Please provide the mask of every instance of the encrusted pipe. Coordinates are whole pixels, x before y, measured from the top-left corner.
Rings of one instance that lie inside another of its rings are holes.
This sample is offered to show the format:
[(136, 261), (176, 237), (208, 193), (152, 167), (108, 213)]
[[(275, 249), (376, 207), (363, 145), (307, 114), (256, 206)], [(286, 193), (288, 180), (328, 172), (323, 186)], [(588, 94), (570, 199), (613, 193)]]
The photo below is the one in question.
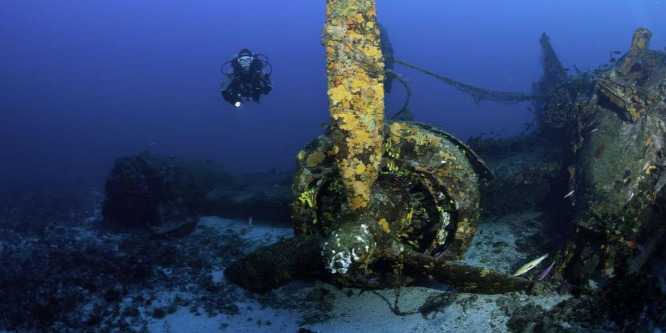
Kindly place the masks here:
[(337, 166), (348, 194), (349, 206), (353, 210), (367, 206), (370, 199), (371, 187), (378, 175), (380, 162), (382, 155), (383, 122), (384, 116), (383, 64), (376, 13), (375, 1), (361, 0), (327, 0), (327, 17), (322, 36), (322, 43), (326, 48), (327, 71), (329, 106), (332, 122), (333, 140)]
[(639, 28), (635, 30), (632, 38), (631, 47), (618, 71), (621, 73), (625, 74), (629, 72), (631, 68), (637, 61), (644, 56), (644, 52), (649, 49), (648, 48), (652, 35), (651, 31), (645, 28)]
[(635, 51), (647, 49), (650, 40), (652, 35), (651, 31), (645, 28), (638, 28), (634, 33), (632, 40), (631, 47), (631, 51)]

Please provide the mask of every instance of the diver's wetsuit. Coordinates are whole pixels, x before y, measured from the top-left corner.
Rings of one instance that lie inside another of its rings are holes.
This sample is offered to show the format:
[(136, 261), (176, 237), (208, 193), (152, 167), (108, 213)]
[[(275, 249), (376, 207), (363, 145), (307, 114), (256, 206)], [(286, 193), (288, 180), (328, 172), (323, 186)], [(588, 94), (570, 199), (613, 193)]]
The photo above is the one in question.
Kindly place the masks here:
[(247, 99), (251, 97), (253, 101), (258, 101), (261, 94), (268, 94), (272, 88), (272, 83), (269, 75), (263, 71), (263, 62), (255, 57), (247, 71), (243, 70), (238, 61), (238, 56), (231, 61), (233, 69), (233, 73), (227, 76), (227, 80), (222, 85), (222, 95), (226, 101), (233, 105), (237, 102), (241, 102), (243, 97)]

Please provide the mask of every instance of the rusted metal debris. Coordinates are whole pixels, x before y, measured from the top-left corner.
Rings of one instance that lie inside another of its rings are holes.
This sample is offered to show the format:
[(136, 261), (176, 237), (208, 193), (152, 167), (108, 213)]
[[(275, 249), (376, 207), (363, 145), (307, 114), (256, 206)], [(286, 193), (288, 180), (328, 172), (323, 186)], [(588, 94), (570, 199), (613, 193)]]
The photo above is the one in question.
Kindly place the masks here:
[(666, 93), (666, 53), (647, 49), (651, 34), (647, 29), (640, 28), (634, 34), (630, 50), (613, 65), (604, 70), (599, 69), (570, 78), (548, 102), (551, 114), (559, 113), (563, 114), (558, 125), (569, 138), (573, 155), (572, 163), (568, 166), (571, 176), (569, 183), (574, 211), (573, 221), (577, 230), (565, 252), (565, 259), (560, 266), (573, 286), (586, 289), (595, 278), (611, 278), (621, 272), (634, 274), (651, 254), (666, 230), (663, 224), (656, 221), (655, 205), (666, 181), (666, 138), (666, 107), (664, 100)]

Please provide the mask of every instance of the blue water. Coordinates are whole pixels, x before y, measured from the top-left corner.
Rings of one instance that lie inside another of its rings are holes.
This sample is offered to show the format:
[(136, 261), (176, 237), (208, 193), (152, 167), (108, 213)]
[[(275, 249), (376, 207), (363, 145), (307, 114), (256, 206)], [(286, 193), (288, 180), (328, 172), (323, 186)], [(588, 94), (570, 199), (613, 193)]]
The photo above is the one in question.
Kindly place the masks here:
[[(302, 0), (288, 1), (90, 1), (3, 0), (0, 4), (0, 185), (58, 185), (97, 186), (103, 184), (115, 158), (148, 150), (157, 153), (215, 160), (236, 172), (294, 170), (296, 153), (322, 131), (321, 123), (328, 120), (324, 52), (320, 39), (325, 16), (325, 1)], [(647, 27), (654, 33), (650, 48), (663, 50), (666, 40), (666, 1), (614, 0), (500, 1), (384, 0), (377, 4), (379, 19), (388, 30), (397, 57), (460, 81), (490, 89), (530, 93), (531, 83), (541, 76), (539, 37), (545, 30), (565, 67), (586, 70), (609, 62), (609, 52), (628, 49), (634, 28)], [(482, 133), (506, 136), (518, 134), (533, 117), (526, 102), (508, 107), (486, 101), (476, 105), (470, 97), (430, 77), (397, 65), (395, 69), (409, 79), (413, 93), (411, 105), (415, 118), (441, 127), (462, 139)], [(242, 47), (267, 55), (273, 67), (274, 90), (258, 104), (248, 103), (236, 110), (221, 99), (219, 86), (223, 79), (218, 68)], [(406, 93), (397, 83), (387, 98), (387, 115), (400, 109)]]

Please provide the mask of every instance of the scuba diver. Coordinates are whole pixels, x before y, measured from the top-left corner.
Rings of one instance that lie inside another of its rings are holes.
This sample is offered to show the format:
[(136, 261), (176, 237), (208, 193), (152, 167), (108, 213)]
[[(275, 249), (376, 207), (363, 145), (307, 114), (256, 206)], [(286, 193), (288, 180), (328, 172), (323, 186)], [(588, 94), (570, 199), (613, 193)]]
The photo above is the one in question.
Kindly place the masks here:
[[(226, 62), (222, 65), (221, 72), (228, 77), (221, 85), (221, 94), (225, 100), (236, 107), (240, 107), (244, 97), (247, 102), (251, 97), (253, 101), (258, 102), (261, 94), (267, 95), (272, 90), (272, 83), (270, 76), (272, 72), (272, 68), (266, 56), (261, 54), (254, 55), (249, 49), (243, 49), (229, 61)], [(231, 64), (231, 72), (225, 71), (225, 65)], [(266, 67), (270, 68), (268, 72), (264, 70)], [(262, 57), (265, 59), (258, 59)]]

